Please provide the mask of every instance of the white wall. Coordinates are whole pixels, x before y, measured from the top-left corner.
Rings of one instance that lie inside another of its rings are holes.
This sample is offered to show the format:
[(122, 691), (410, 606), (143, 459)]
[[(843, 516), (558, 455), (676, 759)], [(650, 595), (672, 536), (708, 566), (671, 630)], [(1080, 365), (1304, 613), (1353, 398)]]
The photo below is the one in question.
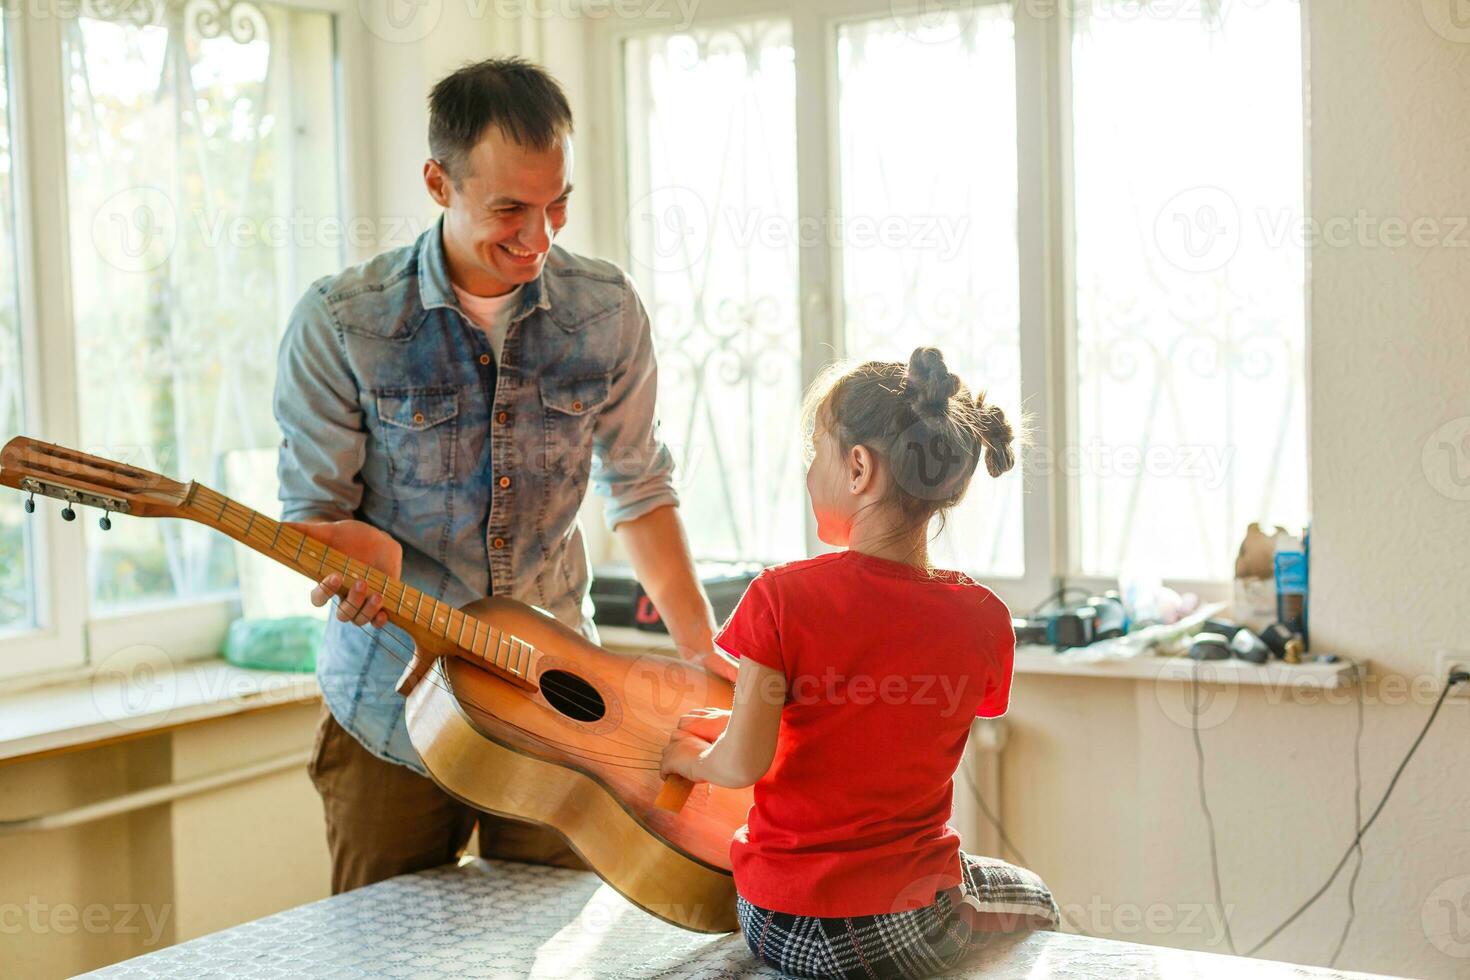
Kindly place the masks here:
[[(1315, 648), (1371, 660), (1383, 679), (1367, 686), (1363, 746), (1364, 808), (1375, 805), (1438, 695), (1433, 650), (1439, 645), (1469, 648), (1465, 599), (1470, 492), (1450, 479), (1452, 461), (1469, 475), (1470, 365), (1470, 234), (1460, 225), (1470, 212), (1470, 30), (1450, 30), (1451, 2), (1408, 0), (1308, 0), (1309, 217), (1324, 227), (1334, 217), (1375, 219), (1365, 243), (1320, 244), (1311, 252), (1309, 361), (1313, 538), (1312, 617)], [(1186, 685), (1157, 686), (1028, 676), (1017, 682), (1005, 776), (1006, 818), (1019, 847), (1088, 926), (1142, 942), (1217, 949), (1202, 915), (1190, 933), (1184, 920), (1211, 899), (1206, 829), (1197, 799)], [(1207, 783), (1218, 833), (1224, 894), (1239, 949), (1254, 945), (1320, 886), (1352, 837), (1354, 703), (1309, 703), (1243, 689), (1231, 704), (1228, 693), (1203, 716)], [(1365, 842), (1357, 918), (1337, 965), (1347, 968), (1428, 977), (1470, 976), (1470, 703), (1448, 703)], [(1325, 964), (1344, 922), (1351, 861), (1328, 895), (1259, 955)], [(1438, 218), (1442, 245), (1390, 247), (1400, 230), (1383, 219)], [(1108, 914), (1141, 914), (1157, 902), (1173, 926), (1153, 929)]]

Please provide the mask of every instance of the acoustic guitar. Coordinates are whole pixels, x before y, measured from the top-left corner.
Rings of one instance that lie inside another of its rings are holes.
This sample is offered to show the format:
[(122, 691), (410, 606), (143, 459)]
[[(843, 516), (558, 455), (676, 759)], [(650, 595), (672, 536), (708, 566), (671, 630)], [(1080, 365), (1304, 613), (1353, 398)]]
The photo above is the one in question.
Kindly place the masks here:
[[(652, 915), (696, 932), (720, 932), (738, 929), (728, 846), (751, 806), (751, 792), (658, 777), (661, 753), (682, 714), (704, 706), (730, 707), (732, 688), (724, 679), (672, 657), (627, 655), (603, 649), (542, 612), (504, 597), (486, 598), (456, 609), (196, 482), (181, 483), (143, 469), (19, 436), (0, 449), (0, 483), (28, 494), (28, 513), (37, 494), (65, 501), (62, 517), (73, 521), (77, 504), (102, 509), (105, 529), (112, 514), (186, 519), (204, 524), (317, 582), (334, 570), (343, 574), (342, 596), (357, 578), (382, 595), (389, 620), (437, 660), (406, 702), (409, 736), (433, 778), (445, 791), (478, 809), (552, 828), (610, 886)], [(414, 651), (399, 650), (406, 665)]]

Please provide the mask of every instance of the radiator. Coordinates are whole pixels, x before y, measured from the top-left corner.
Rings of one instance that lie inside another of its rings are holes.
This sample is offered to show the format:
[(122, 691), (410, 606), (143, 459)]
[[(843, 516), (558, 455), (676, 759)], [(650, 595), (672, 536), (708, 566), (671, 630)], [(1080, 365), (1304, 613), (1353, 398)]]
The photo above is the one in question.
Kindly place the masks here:
[(1000, 837), (997, 828), (987, 819), (975, 797), (976, 790), (982, 796), (985, 805), (996, 819), (1002, 819), (1001, 776), (1002, 754), (1007, 740), (1007, 726), (1003, 719), (977, 718), (972, 725), (967, 747), (954, 780), (954, 804), (951, 824), (961, 836), (962, 846), (969, 853), (1002, 858)]

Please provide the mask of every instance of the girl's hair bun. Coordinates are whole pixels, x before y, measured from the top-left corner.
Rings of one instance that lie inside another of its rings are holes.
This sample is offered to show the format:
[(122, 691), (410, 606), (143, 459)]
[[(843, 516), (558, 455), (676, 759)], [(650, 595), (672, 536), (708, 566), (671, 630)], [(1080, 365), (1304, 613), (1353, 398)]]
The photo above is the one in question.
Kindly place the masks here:
[(976, 398), (975, 405), (979, 434), (985, 448), (984, 457), (987, 469), (992, 477), (998, 477), (1014, 467), (1016, 460), (1014, 446), (1015, 437), (1014, 430), (999, 406), (987, 404), (983, 391)]
[(922, 415), (942, 414), (946, 411), (949, 401), (960, 389), (960, 380), (947, 369), (941, 352), (935, 347), (919, 347), (914, 350), (907, 365), (901, 393), (912, 402), (917, 412)]

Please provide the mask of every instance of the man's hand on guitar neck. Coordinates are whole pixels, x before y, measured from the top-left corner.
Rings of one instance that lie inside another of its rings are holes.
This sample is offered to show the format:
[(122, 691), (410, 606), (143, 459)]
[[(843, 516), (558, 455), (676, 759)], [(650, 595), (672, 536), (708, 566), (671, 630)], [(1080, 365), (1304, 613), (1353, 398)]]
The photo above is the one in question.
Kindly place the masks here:
[[(291, 523), (287, 525), (354, 559), (362, 562), (394, 579), (402, 578), (402, 547), (395, 539), (377, 527), (358, 520), (325, 520)], [(388, 613), (382, 609), (383, 599), (381, 594), (369, 591), (361, 580), (347, 581), (347, 594), (343, 597), (344, 577), (339, 573), (332, 573), (321, 580), (312, 590), (311, 601), (317, 607), (325, 605), (335, 596), (341, 597), (336, 613), (339, 620), (361, 626), (372, 625), (380, 628), (389, 622)], [(411, 658), (395, 687), (399, 694), (407, 696), (433, 665), (441, 653), (422, 650), (415, 644)]]
[[(355, 520), (290, 522), (286, 525), (352, 558), (362, 562), (394, 579), (401, 577), (402, 546), (384, 531), (364, 522)], [(311, 591), (311, 600), (314, 606), (323, 607), (347, 585), (348, 591), (338, 604), (336, 615), (339, 620), (366, 627), (369, 623), (380, 628), (388, 622), (387, 612), (382, 609), (383, 598), (381, 594), (369, 591), (361, 579), (345, 583), (342, 573), (334, 572), (321, 580)]]

